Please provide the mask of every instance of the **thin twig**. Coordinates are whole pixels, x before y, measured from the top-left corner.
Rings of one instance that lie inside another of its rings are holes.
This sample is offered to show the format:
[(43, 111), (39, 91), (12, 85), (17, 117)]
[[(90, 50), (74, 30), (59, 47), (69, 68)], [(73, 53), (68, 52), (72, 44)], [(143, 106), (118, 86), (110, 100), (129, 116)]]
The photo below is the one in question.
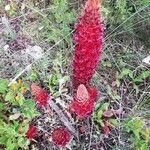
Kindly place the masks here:
[(64, 124), (73, 134), (74, 135), (77, 137), (77, 133), (75, 129), (64, 114), (60, 109), (55, 103), (53, 100), (49, 100), (49, 106), (56, 112), (60, 119)]
[(90, 134), (90, 138), (89, 145), (88, 149), (90, 150), (91, 145), (91, 141), (93, 132), (93, 119), (92, 122)]

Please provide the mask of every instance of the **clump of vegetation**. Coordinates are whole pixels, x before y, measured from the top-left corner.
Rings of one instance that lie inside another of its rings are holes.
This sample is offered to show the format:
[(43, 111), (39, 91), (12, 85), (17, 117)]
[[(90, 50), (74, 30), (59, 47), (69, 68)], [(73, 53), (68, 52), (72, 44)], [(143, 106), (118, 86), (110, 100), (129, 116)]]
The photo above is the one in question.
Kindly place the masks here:
[(133, 118), (128, 118), (124, 123), (123, 125), (125, 129), (125, 131), (129, 133), (130, 131), (131, 133), (129, 140), (131, 140), (132, 143), (131, 148), (137, 147), (135, 148), (138, 150), (144, 150), (148, 149), (150, 140), (149, 134), (150, 136), (150, 127), (149, 129), (146, 125), (145, 127), (145, 124), (142, 118), (138, 117), (131, 117)]
[(40, 115), (38, 111), (36, 110), (36, 106), (32, 99), (30, 98), (26, 98), (26, 93), (29, 89), (29, 86), (27, 86), (27, 83), (22, 81), (21, 79), (16, 82), (14, 82), (9, 88), (8, 85), (8, 80), (2, 79), (0, 79), (0, 99), (1, 97), (0, 106), (0, 144), (4, 146), (5, 146), (6, 149), (11, 150), (21, 148), (27, 148), (30, 142), (26, 136), (27, 131), (30, 123), (34, 117)]

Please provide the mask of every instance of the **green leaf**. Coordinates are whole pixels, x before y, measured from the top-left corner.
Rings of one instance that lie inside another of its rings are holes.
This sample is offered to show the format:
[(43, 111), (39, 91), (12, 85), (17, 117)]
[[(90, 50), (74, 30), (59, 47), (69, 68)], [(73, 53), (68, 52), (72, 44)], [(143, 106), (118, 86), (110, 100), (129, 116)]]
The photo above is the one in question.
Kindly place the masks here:
[(19, 113), (18, 113), (11, 115), (9, 118), (9, 120), (15, 120), (19, 118), (21, 114)]
[(23, 137), (19, 137), (21, 138), (18, 138), (18, 145), (21, 147), (25, 146), (24, 145), (24, 141)]
[(5, 97), (5, 100), (11, 102), (15, 101), (13, 93), (11, 91), (7, 93)]
[(101, 109), (100, 111), (98, 111), (97, 115), (97, 119), (99, 122), (102, 118), (103, 112)]
[[(1, 144), (5, 145), (7, 140), (7, 137), (5, 136), (0, 136), (0, 144)], [(2, 132), (1, 133), (2, 135)]]
[(38, 77), (36, 72), (32, 71), (30, 77), (32, 81), (36, 81), (38, 78)]
[(99, 104), (96, 104), (95, 108), (96, 112), (102, 105), (102, 103), (97, 103)]
[(111, 97), (116, 100), (121, 100), (121, 96), (119, 95), (115, 95)]
[(132, 80), (135, 82), (143, 82), (146, 78), (150, 77), (150, 71), (145, 71), (143, 72), (134, 79)]
[(50, 84), (53, 85), (58, 85), (59, 83), (58, 76), (56, 75), (52, 75), (50, 79)]
[(139, 139), (140, 140), (136, 140), (135, 144), (136, 142), (136, 150), (148, 150), (148, 144), (145, 140)]
[(133, 88), (135, 89), (137, 95), (139, 92), (139, 87), (135, 84), (133, 84)]
[(29, 141), (29, 140), (22, 137), (19, 137), (18, 139), (18, 143), (19, 147), (26, 149), (30, 142)]
[(108, 110), (108, 108), (110, 104), (108, 103), (98, 103), (95, 108), (95, 111), (98, 112), (101, 110), (103, 111)]
[(108, 103), (104, 103), (101, 108), (103, 111), (108, 110), (108, 108), (110, 104)]
[(53, 96), (56, 97), (60, 96), (62, 94), (58, 91), (54, 93)]
[(115, 126), (119, 124), (118, 123), (117, 119), (109, 119), (109, 122), (113, 125)]
[(8, 86), (8, 80), (4, 79), (1, 79), (0, 77), (0, 93), (4, 94), (7, 90)]
[(23, 96), (21, 96), (17, 101), (21, 107), (24, 103), (24, 99), (25, 100)]
[(147, 128), (143, 128), (141, 132), (142, 135), (145, 140), (150, 141), (150, 128), (148, 126)]
[(25, 117), (29, 118), (27, 119), (32, 119), (34, 117), (39, 115), (40, 113), (37, 111), (35, 106), (36, 106), (35, 102), (31, 99), (26, 99), (28, 100), (25, 100), (22, 108), (21, 111)]
[(117, 77), (120, 79), (121, 79), (125, 76), (130, 74), (130, 77), (134, 76), (132, 74), (132, 70), (131, 70), (127, 68), (123, 68), (121, 74)]
[(31, 108), (29, 109), (34, 109), (36, 105), (35, 101), (31, 99), (28, 99), (24, 101), (24, 106)]
[(0, 111), (4, 109), (4, 104), (0, 102)]
[(120, 82), (117, 78), (116, 80), (116, 84), (118, 88), (120, 86)]
[(71, 78), (69, 76), (65, 76), (63, 77), (64, 81), (67, 81)]
[(15, 150), (16, 146), (16, 144), (12, 142), (12, 139), (8, 139), (6, 147), (6, 150)]

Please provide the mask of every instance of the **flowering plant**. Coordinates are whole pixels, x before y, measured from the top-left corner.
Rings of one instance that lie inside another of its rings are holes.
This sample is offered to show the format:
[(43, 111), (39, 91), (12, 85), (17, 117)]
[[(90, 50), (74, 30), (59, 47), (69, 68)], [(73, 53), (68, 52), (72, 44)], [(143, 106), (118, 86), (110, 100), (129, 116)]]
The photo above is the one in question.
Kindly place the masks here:
[(99, 8), (99, 0), (88, 0), (82, 14), (79, 18), (79, 22), (76, 24), (75, 29), (74, 37), (75, 45), (73, 63), (73, 85), (76, 87), (81, 84), (88, 84), (89, 82), (96, 70), (96, 67), (99, 61), (101, 54), (102, 50), (103, 32), (103, 26), (102, 21), (99, 14), (100, 9)]

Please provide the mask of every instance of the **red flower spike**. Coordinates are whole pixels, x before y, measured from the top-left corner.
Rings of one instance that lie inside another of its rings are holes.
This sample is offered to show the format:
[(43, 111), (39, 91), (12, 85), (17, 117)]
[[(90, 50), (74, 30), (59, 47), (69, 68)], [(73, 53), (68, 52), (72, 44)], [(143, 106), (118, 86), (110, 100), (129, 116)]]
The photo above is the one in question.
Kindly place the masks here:
[(27, 132), (26, 133), (26, 137), (29, 139), (34, 139), (38, 134), (37, 128), (35, 126), (31, 125), (30, 125)]
[(35, 101), (41, 106), (47, 106), (49, 97), (49, 93), (45, 90), (38, 86), (34, 83), (31, 85), (31, 91), (32, 93), (35, 97)]
[[(94, 103), (96, 100), (97, 96), (95, 88), (90, 87), (86, 89), (86, 87), (85, 86), (81, 84), (82, 85), (79, 85), (77, 90), (77, 94), (74, 98), (71, 104), (70, 105), (70, 110), (75, 113), (76, 113), (77, 116), (81, 118), (85, 117), (90, 116), (94, 109)], [(88, 91), (88, 95), (87, 93)]]
[(97, 65), (100, 58), (100, 55), (102, 51), (103, 30), (103, 26), (99, 15), (99, 0), (88, 0), (84, 9), (83, 14), (79, 19), (79, 23), (77, 24), (75, 28), (76, 30), (74, 34), (75, 47), (74, 51), (73, 68), (73, 85), (76, 87), (81, 84), (85, 84), (89, 83), (90, 80), (95, 72), (96, 68)]
[(64, 146), (70, 141), (71, 135), (69, 131), (68, 132), (67, 128), (59, 127), (60, 128), (55, 128), (52, 133), (52, 139), (53, 143), (57, 145)]

